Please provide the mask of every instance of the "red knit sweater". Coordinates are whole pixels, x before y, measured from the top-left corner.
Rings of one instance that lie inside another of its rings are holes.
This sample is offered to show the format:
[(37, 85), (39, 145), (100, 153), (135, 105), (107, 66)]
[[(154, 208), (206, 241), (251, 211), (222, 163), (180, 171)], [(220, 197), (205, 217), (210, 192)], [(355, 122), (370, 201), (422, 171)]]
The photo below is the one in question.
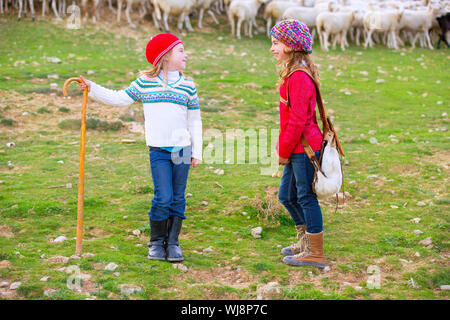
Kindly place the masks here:
[[(280, 157), (288, 159), (294, 153), (304, 153), (304, 149), (301, 143), (300, 139), (303, 133), (314, 152), (321, 149), (323, 137), (317, 123), (315, 110), (316, 102), (316, 90), (313, 82), (307, 74), (301, 71), (295, 71), (289, 78), (288, 84), (289, 86), (289, 100), (291, 108), (280, 101), (280, 133), (277, 146), (278, 154)], [(280, 88), (280, 95), (282, 99), (287, 100), (286, 93), (286, 81)]]

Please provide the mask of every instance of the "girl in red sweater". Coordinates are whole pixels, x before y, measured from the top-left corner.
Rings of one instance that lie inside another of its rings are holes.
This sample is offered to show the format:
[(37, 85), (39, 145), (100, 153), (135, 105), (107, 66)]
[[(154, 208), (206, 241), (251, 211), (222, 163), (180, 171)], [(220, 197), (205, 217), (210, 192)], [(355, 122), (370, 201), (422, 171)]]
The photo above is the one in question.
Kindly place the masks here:
[[(304, 150), (301, 140), (303, 134), (318, 158), (319, 158), (323, 137), (316, 120), (316, 91), (314, 82), (319, 84), (319, 77), (317, 68), (310, 57), (312, 40), (308, 29), (306, 25), (296, 20), (283, 20), (271, 29), (272, 45), (270, 50), (278, 61), (281, 67), (279, 74), (280, 78), (277, 86), (280, 92), (280, 132), (277, 147), (279, 165), (284, 165), (279, 191), (279, 200), (291, 215), (296, 227), (298, 239), (298, 243), (282, 249), (282, 254), (286, 255), (282, 261), (288, 264), (296, 266), (311, 265), (321, 268), (325, 268), (325, 258), (323, 252), (323, 225), (321, 209), (312, 188), (314, 169)], [(304, 72), (297, 69), (304, 68), (312, 75), (315, 82)], [(288, 91), (289, 97), (285, 96)]]

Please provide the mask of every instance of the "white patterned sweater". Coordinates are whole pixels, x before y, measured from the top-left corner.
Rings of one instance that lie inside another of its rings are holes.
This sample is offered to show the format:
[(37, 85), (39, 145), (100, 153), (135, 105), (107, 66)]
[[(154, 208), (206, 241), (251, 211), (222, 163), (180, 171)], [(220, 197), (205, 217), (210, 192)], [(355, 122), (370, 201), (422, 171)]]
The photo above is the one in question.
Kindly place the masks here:
[(146, 145), (157, 147), (183, 147), (192, 145), (192, 157), (202, 161), (202, 125), (197, 92), (194, 82), (184, 77), (177, 71), (169, 71), (168, 76), (168, 85), (162, 81), (163, 73), (155, 78), (141, 76), (131, 83), (129, 87), (123, 90), (113, 90), (105, 88), (89, 80), (91, 87), (88, 96), (101, 103), (113, 106), (128, 106), (135, 102), (139, 101), (143, 103), (145, 123)]

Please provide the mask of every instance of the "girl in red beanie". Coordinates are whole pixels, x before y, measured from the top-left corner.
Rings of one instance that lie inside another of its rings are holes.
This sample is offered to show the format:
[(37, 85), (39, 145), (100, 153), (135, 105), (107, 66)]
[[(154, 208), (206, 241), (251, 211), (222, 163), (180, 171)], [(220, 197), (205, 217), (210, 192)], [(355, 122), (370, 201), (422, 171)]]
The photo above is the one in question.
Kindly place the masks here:
[[(151, 38), (146, 47), (146, 57), (148, 62), (154, 66), (148, 70), (141, 71), (138, 78), (131, 83), (129, 87), (123, 90), (110, 90), (80, 76), (85, 81), (89, 92), (88, 96), (102, 103), (113, 106), (128, 106), (137, 101), (143, 102), (144, 111), (146, 144), (148, 145), (152, 178), (154, 185), (154, 196), (149, 214), (150, 226), (151, 230), (148, 254), (148, 259), (158, 260), (179, 261), (184, 260), (178, 240), (185, 214), (185, 192), (190, 165), (195, 168), (202, 161), (202, 125), (197, 92), (194, 82), (184, 77), (182, 72), (186, 66), (187, 57), (182, 41), (174, 35), (169, 33), (163, 33)], [(79, 83), (80, 88), (84, 90), (86, 86)]]

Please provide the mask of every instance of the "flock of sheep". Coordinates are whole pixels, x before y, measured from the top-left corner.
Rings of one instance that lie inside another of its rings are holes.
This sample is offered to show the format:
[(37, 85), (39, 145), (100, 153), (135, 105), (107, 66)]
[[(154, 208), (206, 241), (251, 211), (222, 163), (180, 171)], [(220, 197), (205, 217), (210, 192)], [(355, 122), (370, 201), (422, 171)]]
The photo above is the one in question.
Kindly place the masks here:
[[(198, 28), (202, 29), (202, 22), (205, 11), (210, 15), (215, 23), (219, 24), (216, 15), (226, 15), (230, 24), (232, 34), (241, 39), (241, 26), (245, 35), (250, 37), (259, 30), (264, 29), (268, 36), (272, 25), (283, 19), (296, 19), (305, 23), (309, 28), (314, 39), (319, 39), (322, 50), (327, 51), (331, 43), (334, 50), (338, 42), (343, 51), (348, 45), (348, 38), (357, 45), (372, 46), (376, 43), (383, 43), (389, 48), (397, 49), (408, 41), (414, 49), (418, 39), (422, 47), (434, 48), (429, 34), (435, 31), (439, 36), (439, 42), (444, 41), (448, 47), (446, 37), (449, 21), (450, 0), (286, 0), (79, 0), (85, 21), (90, 15), (94, 23), (99, 19), (102, 6), (107, 4), (109, 10), (117, 14), (117, 21), (120, 22), (122, 8), (126, 2), (125, 15), (131, 27), (136, 27), (130, 16), (131, 11), (138, 8), (141, 19), (149, 11), (156, 27), (170, 31), (169, 25), (170, 19), (177, 18), (177, 27), (180, 32), (185, 28), (189, 32), (195, 31), (189, 21), (194, 15), (198, 20)], [(12, 8), (17, 9), (19, 21), (27, 4), (34, 20), (34, 0), (0, 0), (0, 13), (3, 14)], [(71, 0), (42, 0), (42, 16), (44, 16), (51, 2), (51, 8), (57, 20), (66, 13), (66, 2), (77, 3)], [(263, 18), (266, 23), (265, 28), (257, 26), (257, 17)]]

